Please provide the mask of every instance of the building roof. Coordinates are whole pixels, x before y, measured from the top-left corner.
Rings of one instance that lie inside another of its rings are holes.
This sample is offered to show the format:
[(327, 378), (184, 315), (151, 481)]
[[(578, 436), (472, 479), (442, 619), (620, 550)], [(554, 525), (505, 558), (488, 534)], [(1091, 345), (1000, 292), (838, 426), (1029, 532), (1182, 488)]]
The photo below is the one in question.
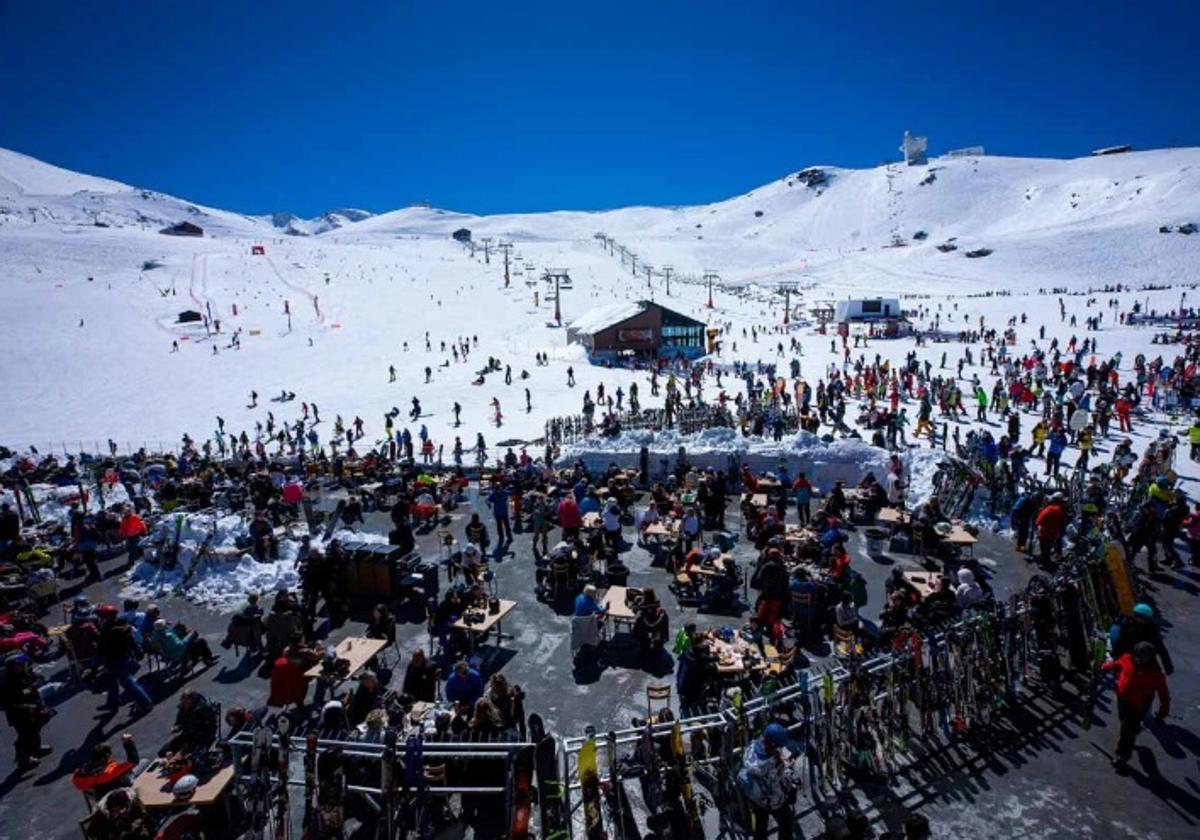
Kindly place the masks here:
[(639, 314), (647, 307), (647, 301), (623, 301), (594, 308), (568, 325), (568, 329), (578, 333), (590, 335), (600, 332), (621, 322)]

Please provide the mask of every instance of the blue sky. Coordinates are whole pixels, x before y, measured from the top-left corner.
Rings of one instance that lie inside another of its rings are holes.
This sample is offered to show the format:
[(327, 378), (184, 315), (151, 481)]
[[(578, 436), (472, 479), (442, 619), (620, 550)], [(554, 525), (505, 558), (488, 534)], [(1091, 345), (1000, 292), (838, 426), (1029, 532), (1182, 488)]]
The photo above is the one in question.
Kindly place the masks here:
[(320, 3), (14, 2), (0, 2), (0, 144), (64, 166), (242, 212), (290, 211), (307, 216), (341, 205), (384, 211), (418, 200), (473, 213), (706, 202), (737, 194), (809, 164), (869, 166), (894, 157), (903, 129), (928, 135), (933, 152), (979, 143), (998, 154), (1066, 157), (1118, 142), (1143, 147), (1200, 144), (1200, 116), (1194, 83), (1197, 32), (1194, 3), (1038, 2), (934, 4), (725, 2), (486, 3), (464, 2)]

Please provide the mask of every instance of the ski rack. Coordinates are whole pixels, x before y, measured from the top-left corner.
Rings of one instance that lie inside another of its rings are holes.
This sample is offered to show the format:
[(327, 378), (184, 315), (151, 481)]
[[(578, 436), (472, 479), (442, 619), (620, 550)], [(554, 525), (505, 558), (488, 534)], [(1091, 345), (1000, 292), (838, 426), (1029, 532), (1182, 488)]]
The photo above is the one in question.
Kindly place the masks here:
[[(830, 675), (835, 687), (857, 675), (879, 673), (891, 668), (907, 668), (911, 661), (910, 656), (889, 653), (878, 655), (850, 667), (838, 661), (826, 668), (809, 670), (809, 679), (807, 685), (797, 679), (768, 694), (762, 694), (744, 701), (741, 713), (749, 720), (779, 706), (804, 702), (814, 692), (820, 690), (820, 678)], [(582, 797), (575, 798), (581, 791), (578, 775), (578, 753), (588, 736), (561, 737), (560, 775), (564, 781), (564, 807), (568, 817), (566, 824), (569, 838), (575, 836), (574, 816), (582, 804)], [(737, 713), (731, 706), (714, 712), (678, 719), (683, 736), (719, 729), (731, 734), (739, 724)], [(951, 624), (928, 633), (924, 637), (940, 643), (951, 635), (973, 629), (984, 616), (979, 614), (965, 617)], [(645, 731), (645, 727), (617, 730), (615, 743), (617, 747), (639, 743)], [(650, 730), (653, 737), (669, 736), (675, 721), (653, 724)], [(610, 780), (604, 769), (615, 763), (616, 756), (608, 756), (609, 762), (599, 762), (601, 784)], [(790, 732), (798, 730), (817, 716), (810, 714), (804, 720), (787, 725)], [(700, 766), (715, 764), (721, 759), (712, 756), (695, 761)], [(597, 750), (609, 751), (608, 739), (596, 737)], [(1022, 617), (1026, 608), (1023, 602), (1016, 610), (1013, 617)], [(995, 617), (1009, 613), (1007, 607), (999, 606)], [(741, 756), (741, 747), (734, 747), (733, 754)], [(875, 695), (876, 701), (884, 695)]]
[[(423, 756), (425, 765), (455, 760), (501, 761), (507, 764), (516, 753), (525, 748), (533, 746), (532, 742), (484, 741), (447, 741), (430, 739), (423, 741)], [(374, 811), (381, 812), (384, 793), (382, 778), (386, 747), (384, 743), (319, 739), (317, 743), (317, 755), (337, 750), (347, 757), (373, 760), (379, 764), (378, 785), (347, 784), (345, 791), (365, 796)], [(244, 730), (223, 742), (231, 748), (237, 783), (244, 784), (250, 781), (249, 763), (248, 758), (253, 747), (253, 732)], [(508, 786), (470, 785), (438, 785), (426, 786), (425, 795), (448, 796), (456, 794), (508, 794)], [(291, 735), (289, 741), (292, 755), (303, 757), (306, 749), (306, 737)], [(305, 780), (303, 772), (298, 776), (293, 776), (289, 765), (288, 787), (305, 788)], [(321, 783), (319, 773), (320, 762), (317, 761), (314, 775), (317, 788)], [(404, 745), (402, 740), (398, 746), (399, 755), (403, 755)]]

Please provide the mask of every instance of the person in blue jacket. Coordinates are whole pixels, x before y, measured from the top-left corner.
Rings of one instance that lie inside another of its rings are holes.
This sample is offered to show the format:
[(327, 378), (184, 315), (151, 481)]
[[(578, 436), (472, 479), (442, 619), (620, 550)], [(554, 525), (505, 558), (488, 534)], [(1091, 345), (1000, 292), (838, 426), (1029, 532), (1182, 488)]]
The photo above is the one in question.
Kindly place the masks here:
[(464, 660), (457, 663), (454, 670), (446, 681), (445, 696), (448, 701), (455, 703), (461, 703), (467, 707), (473, 709), (475, 704), (484, 694), (484, 686), (482, 678), (478, 671), (470, 666), (468, 662)]

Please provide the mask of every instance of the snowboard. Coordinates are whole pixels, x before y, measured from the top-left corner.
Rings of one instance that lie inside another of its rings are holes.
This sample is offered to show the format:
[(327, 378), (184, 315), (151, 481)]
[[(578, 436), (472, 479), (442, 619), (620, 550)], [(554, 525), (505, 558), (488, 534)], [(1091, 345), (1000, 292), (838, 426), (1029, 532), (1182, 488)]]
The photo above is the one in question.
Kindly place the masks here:
[(680, 724), (677, 719), (673, 725), (671, 733), (671, 750), (684, 810), (690, 830), (689, 837), (696, 838), (703, 838), (704, 834), (696, 796), (688, 763)]
[(1104, 562), (1116, 594), (1119, 607), (1122, 615), (1130, 615), (1135, 604), (1135, 596), (1124, 549), (1116, 541), (1105, 544), (1103, 551)]
[(591, 734), (583, 744), (578, 755), (578, 773), (582, 792), (585, 833), (587, 840), (606, 840), (607, 836), (604, 828), (597, 758), (597, 748), (594, 734)]
[(328, 542), (341, 519), (343, 513), (346, 506), (346, 500), (339, 500), (335, 508), (326, 524), (325, 530), (323, 536), (323, 541)]
[(535, 758), (535, 746), (529, 745), (523, 747), (512, 757), (509, 775), (509, 799), (510, 830), (508, 836), (512, 840), (524, 840), (530, 836), (533, 798), (533, 777)]

